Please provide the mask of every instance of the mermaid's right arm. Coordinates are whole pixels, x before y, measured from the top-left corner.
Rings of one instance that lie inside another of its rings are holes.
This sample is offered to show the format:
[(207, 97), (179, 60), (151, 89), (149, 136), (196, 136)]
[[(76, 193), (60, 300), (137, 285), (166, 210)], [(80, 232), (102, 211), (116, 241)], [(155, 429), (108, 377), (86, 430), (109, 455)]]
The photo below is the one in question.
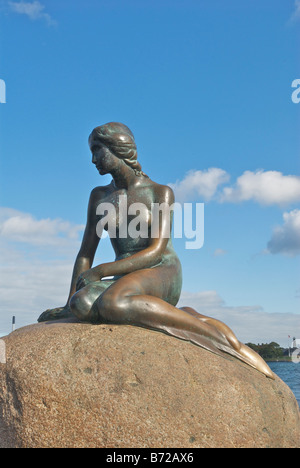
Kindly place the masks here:
[(95, 254), (100, 240), (97, 234), (96, 229), (97, 221), (96, 214), (96, 210), (101, 198), (102, 197), (98, 195), (101, 193), (101, 188), (97, 186), (91, 193), (88, 206), (87, 221), (81, 245), (80, 249), (75, 261), (72, 277), (69, 295), (67, 302), (67, 306), (71, 298), (76, 291), (76, 284), (80, 275), (85, 271), (89, 270), (92, 266)]
[(76, 284), (80, 275), (91, 268), (94, 259), (95, 253), (99, 243), (99, 238), (96, 231), (96, 209), (101, 197), (101, 189), (100, 187), (93, 190), (91, 193), (88, 207), (87, 222), (81, 246), (74, 265), (70, 289), (68, 300), (65, 306), (52, 309), (48, 309), (42, 313), (38, 319), (38, 322), (42, 322), (46, 321), (72, 317), (73, 315), (69, 306), (70, 299), (76, 291)]

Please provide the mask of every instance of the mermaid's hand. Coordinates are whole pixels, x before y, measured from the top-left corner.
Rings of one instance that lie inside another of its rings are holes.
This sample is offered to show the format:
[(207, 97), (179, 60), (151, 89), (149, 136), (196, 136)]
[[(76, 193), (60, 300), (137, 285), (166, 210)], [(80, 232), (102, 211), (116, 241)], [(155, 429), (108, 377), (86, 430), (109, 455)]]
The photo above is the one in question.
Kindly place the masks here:
[(43, 322), (53, 320), (57, 320), (65, 318), (72, 317), (73, 315), (68, 305), (65, 306), (52, 309), (49, 309), (43, 312), (38, 319), (38, 322)]
[(91, 283), (96, 282), (101, 280), (102, 273), (101, 268), (101, 266), (98, 266), (98, 267), (90, 269), (82, 273), (79, 277), (76, 284), (76, 291), (77, 291), (81, 289)]

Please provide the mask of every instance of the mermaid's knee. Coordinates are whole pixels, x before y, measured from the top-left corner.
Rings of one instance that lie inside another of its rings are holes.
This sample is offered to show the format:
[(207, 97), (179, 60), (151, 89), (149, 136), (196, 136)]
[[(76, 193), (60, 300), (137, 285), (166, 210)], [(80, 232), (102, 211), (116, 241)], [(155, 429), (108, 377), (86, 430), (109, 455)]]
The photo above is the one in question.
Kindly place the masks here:
[(121, 297), (116, 294), (106, 291), (97, 301), (97, 307), (99, 316), (105, 321), (113, 323), (130, 323), (130, 309), (129, 298), (125, 297)]
[(72, 297), (70, 301), (70, 308), (72, 312), (79, 320), (84, 321), (95, 321), (95, 318), (91, 316), (94, 315), (92, 312), (93, 305), (86, 296), (80, 291), (75, 294)]

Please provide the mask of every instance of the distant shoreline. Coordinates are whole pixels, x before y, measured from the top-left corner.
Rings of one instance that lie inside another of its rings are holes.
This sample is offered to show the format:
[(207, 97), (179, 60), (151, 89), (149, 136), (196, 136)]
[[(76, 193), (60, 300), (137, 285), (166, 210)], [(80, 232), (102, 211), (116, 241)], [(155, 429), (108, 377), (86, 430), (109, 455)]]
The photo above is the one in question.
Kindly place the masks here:
[(265, 359), (266, 362), (284, 362), (293, 363), (292, 359), (290, 358), (285, 358), (277, 359), (273, 358), (275, 359)]

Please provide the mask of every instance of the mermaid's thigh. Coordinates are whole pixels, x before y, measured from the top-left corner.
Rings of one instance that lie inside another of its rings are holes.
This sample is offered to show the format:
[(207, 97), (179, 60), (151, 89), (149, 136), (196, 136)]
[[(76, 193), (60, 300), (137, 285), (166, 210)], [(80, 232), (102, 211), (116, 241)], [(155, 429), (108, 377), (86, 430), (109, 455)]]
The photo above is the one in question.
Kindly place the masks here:
[(171, 266), (161, 266), (153, 268), (140, 270), (127, 275), (119, 279), (113, 284), (101, 295), (97, 301), (99, 312), (106, 316), (114, 311), (118, 311), (122, 313), (129, 303), (128, 298), (134, 300), (134, 296), (151, 296), (162, 299), (172, 305), (176, 305), (179, 299), (181, 291), (181, 278), (176, 282), (177, 269)]

